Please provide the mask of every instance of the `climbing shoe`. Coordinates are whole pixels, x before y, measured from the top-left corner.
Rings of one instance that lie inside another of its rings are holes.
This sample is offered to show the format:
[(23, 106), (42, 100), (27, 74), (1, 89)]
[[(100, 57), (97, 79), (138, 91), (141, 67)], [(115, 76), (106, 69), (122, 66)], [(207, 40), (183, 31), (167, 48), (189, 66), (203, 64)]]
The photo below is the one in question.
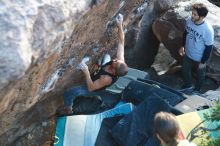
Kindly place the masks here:
[(189, 91), (193, 91), (194, 89), (195, 88), (191, 85), (192, 86), (186, 86), (184, 85), (180, 88), (182, 89), (177, 90), (180, 92)]
[(56, 111), (56, 115), (59, 116), (67, 116), (72, 115), (73, 111), (72, 113), (72, 108), (70, 107), (64, 106), (59, 107)]

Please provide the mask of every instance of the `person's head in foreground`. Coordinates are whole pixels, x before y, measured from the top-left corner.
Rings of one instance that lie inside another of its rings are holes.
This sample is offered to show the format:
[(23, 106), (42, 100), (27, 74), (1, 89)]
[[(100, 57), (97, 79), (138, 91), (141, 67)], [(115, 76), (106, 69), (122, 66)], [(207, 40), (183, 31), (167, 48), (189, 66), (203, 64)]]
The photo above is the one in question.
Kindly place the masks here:
[(156, 114), (154, 120), (154, 125), (155, 133), (157, 137), (160, 141), (162, 145), (171, 146), (177, 146), (178, 144), (178, 138), (179, 132), (180, 130), (179, 125), (176, 119), (175, 115), (174, 115), (170, 113), (164, 112), (160, 112)]

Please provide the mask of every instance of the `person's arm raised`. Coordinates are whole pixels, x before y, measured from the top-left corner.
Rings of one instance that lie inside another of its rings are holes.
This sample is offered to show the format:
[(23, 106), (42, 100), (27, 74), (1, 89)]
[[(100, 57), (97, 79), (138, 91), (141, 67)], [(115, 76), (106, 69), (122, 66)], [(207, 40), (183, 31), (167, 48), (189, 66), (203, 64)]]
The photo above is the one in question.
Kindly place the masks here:
[(116, 17), (116, 21), (118, 29), (118, 42), (117, 55), (117, 59), (120, 60), (124, 61), (124, 33), (122, 24), (123, 20), (123, 16), (124, 15), (120, 14)]

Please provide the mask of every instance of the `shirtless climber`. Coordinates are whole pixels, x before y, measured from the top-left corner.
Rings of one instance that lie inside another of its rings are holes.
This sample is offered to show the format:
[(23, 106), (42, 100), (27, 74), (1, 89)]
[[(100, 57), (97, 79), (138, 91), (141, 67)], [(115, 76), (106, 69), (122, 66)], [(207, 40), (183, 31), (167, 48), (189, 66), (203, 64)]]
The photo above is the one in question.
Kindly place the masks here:
[(79, 69), (84, 73), (86, 81), (86, 84), (75, 87), (68, 91), (64, 94), (64, 106), (60, 108), (58, 108), (57, 113), (59, 115), (71, 115), (72, 113), (72, 108), (73, 100), (74, 100), (76, 96), (88, 94), (89, 92), (93, 92), (95, 91), (104, 89), (114, 83), (118, 78), (118, 77), (123, 76), (127, 74), (128, 70), (127, 64), (125, 63), (124, 56), (124, 35), (122, 23), (123, 21), (123, 15), (119, 14), (116, 18), (116, 21), (118, 29), (118, 42), (117, 55), (115, 59), (111, 60), (105, 64), (100, 67), (97, 71), (91, 74), (90, 73), (88, 69), (88, 66), (83, 62), (82, 61), (79, 65)]

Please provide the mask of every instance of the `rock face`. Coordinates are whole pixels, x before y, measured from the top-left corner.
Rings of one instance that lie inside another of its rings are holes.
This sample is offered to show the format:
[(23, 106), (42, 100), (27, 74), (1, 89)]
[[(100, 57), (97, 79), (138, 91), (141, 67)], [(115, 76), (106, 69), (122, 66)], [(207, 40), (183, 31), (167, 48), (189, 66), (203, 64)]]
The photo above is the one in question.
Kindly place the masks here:
[(164, 44), (160, 44), (160, 45), (157, 55), (155, 56), (155, 60), (153, 64), (151, 65), (157, 73), (159, 75), (163, 75), (161, 74), (167, 73), (172, 65), (176, 63), (176, 61), (171, 55), (168, 49), (167, 49), (162, 45)]
[[(193, 0), (189, 1), (180, 2), (172, 9), (168, 11), (163, 15), (161, 17), (154, 21), (153, 26), (153, 31), (156, 36), (157, 36), (158, 40), (160, 40), (170, 52), (173, 57), (180, 62), (181, 62), (182, 57), (177, 53), (179, 49), (182, 44), (182, 35), (185, 27), (185, 19), (190, 16), (191, 16), (191, 12), (190, 8), (192, 4), (194, 1)], [(212, 53), (209, 61), (207, 64), (207, 75), (212, 78), (216, 80), (218, 83), (220, 80), (220, 66), (219, 61), (220, 63), (220, 43), (219, 45), (220, 39), (220, 27), (217, 14), (219, 14), (220, 10), (219, 7), (216, 6), (212, 4), (205, 0), (198, 1), (199, 2), (205, 3), (208, 7), (210, 12), (208, 14), (206, 21), (210, 23), (213, 27), (215, 32), (214, 49)]]
[(64, 91), (73, 86), (83, 82), (83, 77), (80, 71), (76, 70), (76, 66), (84, 56), (88, 56), (92, 58), (88, 65), (93, 70), (94, 64), (103, 53), (107, 52), (114, 56), (116, 52), (114, 49), (117, 43), (117, 30), (114, 24), (113, 20), (119, 11), (124, 14), (125, 22), (125, 27), (131, 23), (130, 17), (140, 13), (134, 13), (144, 2), (144, 0), (132, 0), (128, 2), (124, 2), (119, 0), (98, 1), (97, 5), (95, 5), (86, 13), (82, 16), (83, 12), (88, 10), (88, 1), (48, 1), (35, 1), (19, 1), (12, 3), (9, 1), (0, 1), (1, 10), (1, 33), (5, 33), (1, 37), (1, 59), (0, 82), (1, 87), (0, 98), (0, 126), (1, 130), (0, 135), (0, 145), (42, 145), (50, 143), (54, 128), (54, 124), (51, 117), (54, 115), (56, 108), (62, 104), (63, 100), (62, 96)]
[[(0, 133), (0, 145), (11, 145), (12, 142), (16, 141), (18, 137), (24, 135), (32, 130), (34, 126), (41, 124), (39, 121), (41, 122), (49, 117), (54, 110), (54, 106), (47, 105), (38, 106), (38, 108), (31, 108), (35, 103), (40, 101), (40, 99), (44, 97), (43, 93), (49, 89), (53, 89), (54, 82), (48, 82), (47, 80), (52, 81), (57, 79), (57, 78), (50, 80), (50, 75), (57, 77), (56, 75), (62, 71), (56, 68), (57, 59), (61, 57), (59, 56), (64, 44), (68, 39), (71, 36), (74, 26), (79, 19), (88, 9), (89, 1), (82, 0), (78, 1), (65, 0), (45, 1), (38, 0), (34, 1), (10, 1), (4, 0), (0, 2), (0, 33), (2, 34), (0, 37), (0, 63), (1, 61), (0, 69), (0, 115), (2, 116), (0, 120), (0, 126), (2, 130)], [(38, 109), (40, 107), (44, 108), (45, 116), (37, 113), (43, 111)]]
[(209, 2), (210, 2), (216, 5), (216, 6), (220, 6), (220, 1), (218, 0), (209, 0)]
[(75, 22), (88, 6), (85, 0), (72, 2), (71, 0), (63, 1), (65, 0), (45, 1), (10, 1), (4, 0), (0, 2), (0, 8), (1, 12), (0, 19), (0, 33), (5, 35), (1, 35), (0, 40), (1, 41), (0, 48), (0, 60), (1, 64), (0, 73), (0, 89), (4, 88), (7, 85), (12, 81), (17, 79), (23, 76), (28, 67), (33, 63), (41, 61), (45, 58), (50, 54), (61, 50), (62, 40), (70, 35)]
[(167, 0), (159, 0), (157, 1), (151, 2), (146, 9), (146, 11), (143, 16), (141, 20), (141, 26), (139, 32), (139, 34), (134, 48), (133, 46), (133, 50), (129, 51), (128, 52), (133, 55), (131, 55), (127, 58), (129, 66), (140, 69), (145, 69), (143, 68), (149, 67), (153, 64), (154, 60), (155, 57), (158, 51), (159, 46), (159, 42), (158, 40), (153, 33), (152, 28), (152, 24), (156, 18), (157, 18), (172, 6), (177, 1)]

